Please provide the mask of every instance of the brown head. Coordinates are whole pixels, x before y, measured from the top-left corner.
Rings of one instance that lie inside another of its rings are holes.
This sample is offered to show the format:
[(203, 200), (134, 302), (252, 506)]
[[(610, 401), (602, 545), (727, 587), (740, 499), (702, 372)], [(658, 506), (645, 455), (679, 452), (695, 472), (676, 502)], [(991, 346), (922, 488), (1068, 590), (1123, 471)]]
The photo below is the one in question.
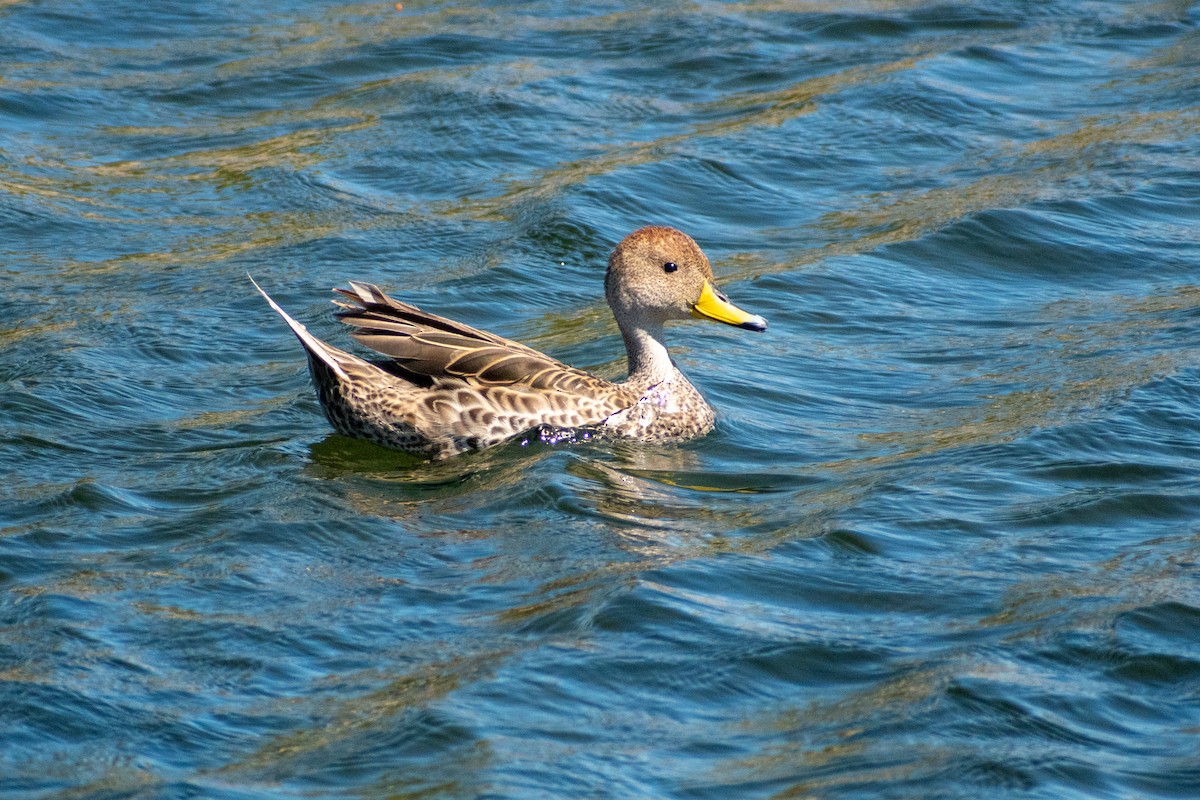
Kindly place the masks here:
[(714, 285), (712, 271), (707, 258), (693, 239), (675, 228), (649, 225), (633, 232), (619, 243), (610, 257), (605, 280), (606, 297), (620, 325), (632, 324), (659, 325), (670, 319), (685, 319), (692, 316), (713, 320), (756, 331), (766, 330), (766, 320), (743, 311), (732, 304)]

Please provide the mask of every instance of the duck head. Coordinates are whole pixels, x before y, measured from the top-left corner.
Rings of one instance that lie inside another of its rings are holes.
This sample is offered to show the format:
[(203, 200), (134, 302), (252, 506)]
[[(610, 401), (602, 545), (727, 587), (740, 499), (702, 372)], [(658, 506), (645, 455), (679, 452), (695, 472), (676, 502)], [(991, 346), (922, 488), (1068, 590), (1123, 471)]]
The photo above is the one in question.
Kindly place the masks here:
[(707, 259), (693, 238), (671, 227), (648, 226), (631, 233), (617, 245), (610, 257), (605, 280), (606, 297), (620, 326), (659, 327), (668, 320), (696, 317), (756, 331), (764, 331), (768, 325), (762, 317), (745, 312), (733, 304), (715, 287), (712, 271)]

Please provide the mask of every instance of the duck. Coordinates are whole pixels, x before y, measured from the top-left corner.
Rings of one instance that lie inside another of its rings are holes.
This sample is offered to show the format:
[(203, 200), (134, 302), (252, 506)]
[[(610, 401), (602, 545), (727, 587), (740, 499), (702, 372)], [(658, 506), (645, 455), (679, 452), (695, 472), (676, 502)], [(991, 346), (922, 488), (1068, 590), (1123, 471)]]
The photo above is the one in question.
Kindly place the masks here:
[(351, 337), (385, 358), (369, 360), (322, 342), (286, 312), (250, 277), (252, 284), (289, 327), (303, 347), (320, 404), (335, 432), (436, 461), (487, 448), (532, 432), (551, 442), (569, 434), (644, 442), (682, 441), (707, 434), (714, 426), (714, 410), (674, 364), (664, 340), (665, 323), (697, 318), (758, 332), (767, 330), (767, 321), (736, 306), (716, 288), (710, 263), (694, 239), (676, 228), (654, 225), (640, 228), (622, 239), (610, 254), (604, 281), (605, 295), (621, 333), (628, 358), (628, 377), (616, 383), (570, 366), (525, 345), (393, 299), (373, 284), (350, 280), (348, 289), (337, 288), (335, 317), (352, 328)]

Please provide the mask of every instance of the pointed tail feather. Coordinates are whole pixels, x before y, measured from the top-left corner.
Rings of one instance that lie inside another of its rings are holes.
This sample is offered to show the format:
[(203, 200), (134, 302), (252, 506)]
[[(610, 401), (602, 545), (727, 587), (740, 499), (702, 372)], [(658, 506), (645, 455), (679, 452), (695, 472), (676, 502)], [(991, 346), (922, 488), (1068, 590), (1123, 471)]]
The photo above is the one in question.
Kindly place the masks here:
[(348, 376), (333, 353), (331, 348), (309, 333), (304, 326), (289, 315), (259, 286), (252, 276), (248, 275), (249, 279), (256, 289), (266, 300), (269, 304), (285, 321), (308, 352), (318, 358), (343, 380), (349, 380)]

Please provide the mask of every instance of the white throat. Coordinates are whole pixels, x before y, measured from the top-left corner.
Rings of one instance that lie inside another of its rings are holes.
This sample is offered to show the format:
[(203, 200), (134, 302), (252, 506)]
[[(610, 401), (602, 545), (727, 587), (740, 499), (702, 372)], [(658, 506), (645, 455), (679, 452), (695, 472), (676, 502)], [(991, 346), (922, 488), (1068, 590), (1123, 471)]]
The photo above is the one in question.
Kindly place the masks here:
[(628, 382), (644, 388), (668, 379), (675, 374), (675, 369), (663, 340), (663, 327), (661, 323), (643, 324), (622, 331), (628, 355), (629, 367)]

